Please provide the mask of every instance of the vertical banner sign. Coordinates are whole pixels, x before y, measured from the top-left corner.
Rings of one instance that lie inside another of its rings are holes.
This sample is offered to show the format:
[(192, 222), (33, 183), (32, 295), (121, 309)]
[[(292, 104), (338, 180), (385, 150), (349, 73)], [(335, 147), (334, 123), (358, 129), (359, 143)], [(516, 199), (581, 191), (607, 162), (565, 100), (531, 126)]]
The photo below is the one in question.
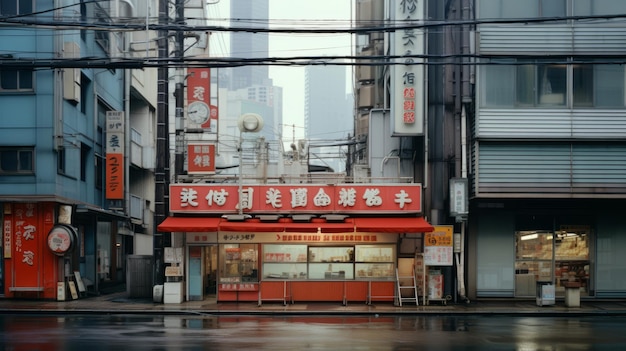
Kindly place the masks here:
[(215, 145), (213, 144), (198, 142), (188, 142), (187, 149), (188, 160), (187, 169), (188, 174), (210, 174), (215, 173)]
[(424, 0), (392, 0), (392, 23), (400, 27), (392, 33), (391, 55), (401, 56), (395, 60), (397, 64), (391, 65), (392, 81), (391, 89), (392, 101), (391, 108), (392, 132), (394, 136), (411, 136), (423, 134), (424, 108), (424, 71), (424, 59), (420, 57), (409, 57), (414, 55), (419, 56), (424, 55), (424, 30), (420, 27), (424, 22)]
[(434, 226), (434, 232), (429, 232), (424, 234), (424, 260), (426, 265), (431, 266), (452, 266), (453, 262), (453, 226)]
[(124, 128), (124, 111), (106, 111), (106, 198), (109, 200), (124, 200), (124, 156), (125, 152), (124, 145), (125, 141)]
[(24, 204), (15, 204), (13, 218), (13, 235), (14, 247), (13, 256), (14, 264), (13, 287), (38, 287), (38, 274), (40, 267), (41, 256), (40, 245), (41, 240), (40, 236), (45, 234), (37, 227), (38, 223), (38, 216), (35, 204), (31, 203)]
[(187, 82), (187, 120), (191, 128), (200, 128), (213, 133), (217, 132), (218, 111), (216, 106), (211, 105), (210, 84), (210, 68), (189, 68)]

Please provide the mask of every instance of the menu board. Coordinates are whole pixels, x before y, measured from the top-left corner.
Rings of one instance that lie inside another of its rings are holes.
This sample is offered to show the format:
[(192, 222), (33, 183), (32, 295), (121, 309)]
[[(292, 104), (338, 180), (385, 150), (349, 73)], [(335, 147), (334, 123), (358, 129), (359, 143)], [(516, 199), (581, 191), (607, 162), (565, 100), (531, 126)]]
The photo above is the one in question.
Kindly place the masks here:
[(425, 234), (424, 247), (424, 255), (425, 265), (430, 266), (453, 266), (453, 226), (435, 226), (433, 232), (427, 233)]

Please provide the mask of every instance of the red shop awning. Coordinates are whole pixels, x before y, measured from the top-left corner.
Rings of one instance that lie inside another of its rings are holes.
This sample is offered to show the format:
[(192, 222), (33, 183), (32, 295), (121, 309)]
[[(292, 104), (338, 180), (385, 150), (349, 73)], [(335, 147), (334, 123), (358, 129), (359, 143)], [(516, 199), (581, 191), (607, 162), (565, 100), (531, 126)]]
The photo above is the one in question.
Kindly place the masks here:
[(373, 232), (396, 233), (408, 233), (431, 232), (434, 230), (433, 226), (421, 217), (369, 217), (365, 218), (354, 218), (356, 232)]
[(255, 218), (242, 221), (229, 221), (225, 219), (213, 217), (169, 217), (157, 227), (159, 232), (213, 232), (217, 231), (244, 232), (296, 232), (315, 233), (319, 232), (324, 233), (350, 233), (355, 231), (360, 232), (403, 233), (409, 233), (430, 232), (434, 230), (433, 226), (421, 217), (379, 217), (349, 218), (342, 222), (329, 222), (319, 219), (314, 219), (310, 222), (296, 222), (290, 221), (266, 222)]
[(157, 230), (160, 232), (217, 232), (221, 218), (209, 217), (167, 217), (162, 223), (158, 225)]

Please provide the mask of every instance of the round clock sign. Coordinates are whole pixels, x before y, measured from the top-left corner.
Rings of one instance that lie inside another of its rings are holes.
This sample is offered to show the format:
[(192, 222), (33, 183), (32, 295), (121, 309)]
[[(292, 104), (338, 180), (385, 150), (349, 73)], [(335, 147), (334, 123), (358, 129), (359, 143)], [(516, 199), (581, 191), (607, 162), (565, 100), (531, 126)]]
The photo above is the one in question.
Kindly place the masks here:
[(47, 241), (49, 249), (55, 254), (61, 256), (66, 254), (72, 247), (75, 238), (75, 234), (72, 228), (68, 226), (62, 225), (55, 225), (51, 230), (48, 235)]

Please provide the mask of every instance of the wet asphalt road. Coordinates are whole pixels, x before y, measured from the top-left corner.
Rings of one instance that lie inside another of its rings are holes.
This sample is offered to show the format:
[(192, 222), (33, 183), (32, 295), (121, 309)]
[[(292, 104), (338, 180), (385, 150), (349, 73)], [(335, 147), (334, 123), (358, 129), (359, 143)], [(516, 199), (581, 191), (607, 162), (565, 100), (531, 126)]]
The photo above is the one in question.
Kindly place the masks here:
[(90, 351), (111, 350), (160, 350), (164, 351), (187, 350), (368, 350), (408, 351), (421, 350), (626, 350), (626, 316), (559, 317), (499, 316), (216, 316), (199, 314), (194, 316), (132, 315), (43, 315), (5, 314), (0, 316), (2, 350), (13, 351), (50, 350), (86, 350)]

